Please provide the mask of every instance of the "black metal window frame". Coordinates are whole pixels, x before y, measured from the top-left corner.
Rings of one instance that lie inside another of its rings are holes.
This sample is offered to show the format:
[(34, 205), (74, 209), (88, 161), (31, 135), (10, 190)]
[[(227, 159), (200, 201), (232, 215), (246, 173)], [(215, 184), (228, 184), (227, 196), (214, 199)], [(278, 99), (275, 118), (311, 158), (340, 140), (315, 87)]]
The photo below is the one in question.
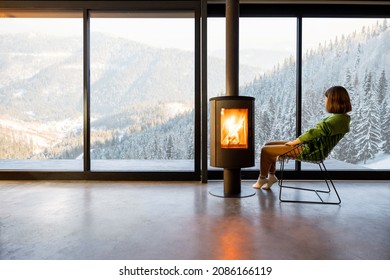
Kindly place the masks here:
[[(201, 128), (201, 104), (200, 51), (200, 27), (201, 10), (199, 1), (19, 1), (0, 1), (0, 9), (43, 11), (64, 11), (73, 10), (82, 12), (83, 16), (83, 134), (83, 150), (84, 154), (83, 165), (83, 171), (78, 172), (72, 171), (66, 171), (4, 170), (0, 171), (0, 180), (112, 180), (138, 180), (161, 181), (199, 181), (201, 177), (201, 157), (200, 152), (201, 138), (200, 134)], [(90, 106), (90, 17), (90, 11), (109, 12), (163, 12), (175, 14), (177, 12), (190, 12), (194, 14), (194, 27), (195, 33), (194, 60), (195, 64), (194, 75), (194, 105), (195, 103), (194, 140), (195, 144), (194, 167), (194, 171), (162, 171), (140, 172), (130, 171), (119, 172), (91, 171), (91, 165), (90, 144), (91, 139)]]
[[(371, 6), (366, 3), (354, 4), (263, 4), (240, 4), (240, 17), (288, 17), (297, 19), (296, 34), (297, 39), (296, 52), (296, 136), (301, 134), (302, 114), (302, 18), (386, 18), (390, 16), (390, 3), (379, 3), (379, 1)], [(373, 178), (376, 180), (390, 180), (390, 169), (388, 170), (332, 170), (328, 172), (335, 180), (369, 180)], [(315, 180), (321, 176), (320, 171), (302, 170), (300, 162), (295, 162), (295, 170), (284, 171), (284, 176), (288, 179), (298, 179)], [(208, 5), (208, 17), (225, 17), (225, 4), (216, 3)], [(242, 170), (241, 174), (243, 179), (257, 179), (259, 171), (246, 170)], [(223, 179), (223, 171), (208, 171), (208, 179)]]
[[(86, 156), (84, 160), (84, 170), (80, 172), (15, 171), (0, 171), (0, 180), (127, 180), (184, 181), (189, 180), (207, 182), (207, 180), (222, 179), (222, 171), (214, 171), (208, 170), (207, 146), (208, 142), (207, 117), (208, 108), (207, 85), (207, 17), (225, 17), (225, 5), (218, 3), (207, 3), (207, 0), (179, 0), (177, 1), (0, 1), (0, 9), (65, 10), (83, 10), (84, 30), (84, 62), (84, 149)], [(89, 61), (90, 57), (89, 32), (89, 14), (90, 10), (107, 11), (130, 11), (193, 11), (195, 15), (195, 136), (195, 168), (193, 172), (91, 172), (89, 149), (90, 149), (90, 104)], [(301, 75), (302, 67), (301, 63), (302, 51), (302, 17), (340, 17), (350, 18), (389, 17), (390, 2), (377, 0), (375, 5), (363, 4), (288, 4), (284, 3), (272, 4), (240, 4), (240, 17), (293, 17), (297, 18), (297, 110), (297, 134), (300, 134), (301, 120)], [(371, 179), (374, 175), (376, 180), (390, 180), (390, 170), (351, 171), (345, 170), (329, 171), (334, 179), (349, 180), (364, 180)], [(285, 179), (316, 179), (319, 174), (313, 171), (302, 171), (298, 164), (295, 171), (285, 171)], [(242, 171), (242, 179), (256, 179), (259, 171)]]

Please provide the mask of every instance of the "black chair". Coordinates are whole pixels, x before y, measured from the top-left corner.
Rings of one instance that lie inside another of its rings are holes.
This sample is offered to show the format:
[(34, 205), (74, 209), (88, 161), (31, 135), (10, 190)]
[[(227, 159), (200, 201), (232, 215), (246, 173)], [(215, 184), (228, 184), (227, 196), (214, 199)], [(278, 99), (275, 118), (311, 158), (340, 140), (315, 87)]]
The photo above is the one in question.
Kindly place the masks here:
[[(302, 158), (301, 154), (304, 148), (304, 145), (300, 144), (291, 149), (291, 150), (280, 156), (278, 158), (280, 164), (279, 187), (280, 187), (279, 194), (279, 200), (282, 202), (305, 203), (322, 204), (333, 204), (337, 205), (341, 203), (341, 199), (331, 178), (325, 166), (324, 161), (326, 157), (320, 158)], [(323, 178), (326, 184), (322, 189), (317, 187), (309, 188), (290, 186), (284, 185), (283, 180), (283, 175), (285, 163), (290, 160), (298, 161), (315, 164), (318, 164), (320, 170), (323, 175)], [(309, 192), (314, 193), (318, 196), (318, 200), (304, 200), (284, 199), (282, 192), (285, 189), (292, 189), (305, 192)], [(328, 200), (329, 199), (333, 193), (337, 196), (337, 201), (332, 201), (335, 200), (333, 195), (331, 201), (327, 200), (322, 197), (327, 196)]]

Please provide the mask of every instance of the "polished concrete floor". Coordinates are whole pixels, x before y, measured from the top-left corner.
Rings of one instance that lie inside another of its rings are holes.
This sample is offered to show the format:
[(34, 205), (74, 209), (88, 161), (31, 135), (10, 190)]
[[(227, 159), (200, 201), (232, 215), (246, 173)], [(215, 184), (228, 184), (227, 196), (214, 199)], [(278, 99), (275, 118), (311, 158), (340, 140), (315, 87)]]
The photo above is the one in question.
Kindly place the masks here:
[[(256, 195), (245, 198), (221, 198), (210, 195), (208, 191), (223, 188), (221, 182), (210, 182), (206, 184), (195, 182), (103, 182), (67, 181), (0, 181), (0, 259), (146, 259), (150, 260), (165, 259), (266, 259), (270, 260), (309, 259), (375, 259), (390, 259), (390, 181), (365, 181), (361, 182), (341, 181), (336, 182), (342, 201), (341, 206), (281, 203), (278, 199), (278, 185), (270, 191), (256, 190)], [(243, 181), (242, 190), (250, 189), (251, 181)], [(313, 182), (298, 182), (305, 185)]]

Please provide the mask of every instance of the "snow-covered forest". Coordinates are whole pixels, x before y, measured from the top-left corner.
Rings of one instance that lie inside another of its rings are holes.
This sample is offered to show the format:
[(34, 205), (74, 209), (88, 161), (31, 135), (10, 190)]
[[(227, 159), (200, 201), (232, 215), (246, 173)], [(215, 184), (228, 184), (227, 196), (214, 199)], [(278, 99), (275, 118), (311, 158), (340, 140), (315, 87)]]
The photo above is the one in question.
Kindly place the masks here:
[[(365, 165), (367, 161), (383, 154), (390, 154), (390, 90), (388, 82), (390, 69), (390, 27), (385, 19), (375, 26), (365, 27), (359, 32), (355, 32), (322, 44), (315, 49), (306, 52), (303, 58), (302, 79), (302, 132), (315, 125), (318, 121), (327, 116), (324, 106), (324, 93), (327, 88), (336, 85), (344, 85), (350, 93), (353, 109), (351, 115), (351, 130), (336, 147), (331, 156), (336, 159), (352, 163)], [(295, 139), (295, 62), (294, 58), (289, 58), (281, 65), (276, 65), (273, 71), (256, 78), (253, 83), (241, 89), (240, 94), (254, 96), (256, 100), (256, 143), (260, 145), (266, 141), (272, 139)]]
[[(159, 49), (126, 40), (92, 33), (91, 41), (91, 159), (194, 159), (194, 52), (172, 49)], [(47, 38), (34, 33), (28, 36), (3, 34), (0, 41), (0, 159), (75, 159), (83, 156), (83, 81), (82, 38)], [(390, 96), (388, 83), (390, 70), (390, 27), (386, 20), (374, 26), (366, 26), (360, 31), (325, 42), (305, 53), (303, 59), (303, 93), (302, 132), (326, 116), (323, 94), (326, 88), (335, 85), (343, 85), (349, 90), (353, 104), (351, 131), (336, 148), (331, 156), (342, 161), (363, 165), (378, 157), (390, 157)], [(256, 113), (255, 118), (257, 155), (262, 144), (269, 139), (295, 139), (296, 78), (295, 57), (290, 57), (270, 71), (259, 75), (254, 67), (240, 65), (240, 82), (245, 85), (240, 88), (240, 94), (256, 97)], [(213, 65), (213, 71), (208, 76), (209, 96), (223, 94), (225, 82), (217, 72), (225, 72), (223, 60), (209, 56), (209, 65)]]

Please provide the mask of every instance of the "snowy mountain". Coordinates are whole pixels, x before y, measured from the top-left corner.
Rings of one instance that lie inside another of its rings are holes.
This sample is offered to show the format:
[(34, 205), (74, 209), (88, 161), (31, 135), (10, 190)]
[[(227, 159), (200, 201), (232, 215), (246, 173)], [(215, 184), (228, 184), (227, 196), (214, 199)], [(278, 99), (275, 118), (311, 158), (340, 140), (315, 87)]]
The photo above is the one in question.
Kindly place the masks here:
[[(55, 37), (37, 34), (2, 34), (0, 41), (0, 143), (4, 143), (0, 158), (61, 158), (76, 154), (68, 152), (82, 143), (80, 134), (82, 130), (83, 102), (83, 62), (82, 37)], [(138, 132), (163, 124), (177, 116), (193, 112), (195, 89), (194, 52), (155, 48), (131, 41), (99, 33), (91, 33), (91, 117), (93, 141), (100, 142), (111, 141), (118, 131), (122, 134)], [(225, 77), (211, 72), (209, 92), (215, 95), (225, 88)], [(257, 74), (254, 67), (242, 66), (242, 79), (248, 81)], [(216, 73), (224, 73), (224, 61), (212, 57), (210, 61)], [(66, 127), (60, 127), (55, 123), (69, 123)], [(32, 131), (22, 127), (34, 127)], [(63, 135), (65, 131), (69, 131), (67, 135)]]
[[(190, 52), (173, 49), (158, 49), (123, 39), (113, 38), (103, 34), (91, 34), (91, 133), (92, 159), (189, 159), (194, 157), (194, 55)], [(2, 35), (0, 42), (0, 147), (4, 147), (0, 152), (1, 158), (78, 158), (82, 151), (83, 79), (81, 38), (45, 38), (33, 33), (28, 36), (12, 35)], [(371, 164), (377, 157), (382, 159), (390, 153), (390, 98), (388, 80), (390, 69), (390, 27), (384, 22), (377, 25), (318, 46), (304, 54), (303, 69), (303, 97), (302, 132), (327, 115), (323, 105), (323, 93), (325, 89), (338, 84), (343, 85), (349, 90), (353, 104), (351, 131), (336, 148), (331, 157), (357, 164)], [(240, 65), (240, 95), (256, 97), (256, 112), (255, 116), (257, 155), (262, 144), (269, 139), (295, 139), (295, 113), (296, 71), (294, 58), (288, 56), (284, 62), (274, 67), (272, 71), (260, 73), (258, 67)], [(222, 59), (209, 57), (208, 97), (225, 93), (225, 65)], [(13, 129), (36, 125), (36, 130)], [(251, 52), (247, 52), (248, 57), (252, 57)]]

